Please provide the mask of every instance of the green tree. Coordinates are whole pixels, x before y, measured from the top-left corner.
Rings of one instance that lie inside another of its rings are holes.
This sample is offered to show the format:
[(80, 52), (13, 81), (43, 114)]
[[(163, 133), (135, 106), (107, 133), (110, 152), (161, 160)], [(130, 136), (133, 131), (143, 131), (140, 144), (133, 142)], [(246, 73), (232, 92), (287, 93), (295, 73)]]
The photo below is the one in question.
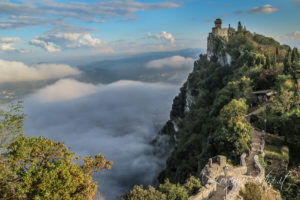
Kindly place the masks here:
[(21, 103), (11, 105), (5, 110), (0, 110), (1, 149), (0, 160), (0, 193), (1, 199), (12, 199), (17, 200), (29, 199), (58, 200), (63, 199), (67, 200), (76, 199), (81, 200), (86, 199), (90, 200), (94, 198), (97, 190), (97, 183), (92, 180), (92, 173), (111, 168), (112, 162), (106, 160), (100, 153), (93, 158), (89, 156), (83, 159), (83, 164), (79, 166), (78, 161), (81, 157), (76, 157), (63, 143), (59, 143), (42, 137), (26, 137), (23, 133), (23, 123), (24, 115), (22, 111)]
[(240, 80), (236, 81), (232, 81), (228, 83), (227, 84), (223, 89), (218, 92), (216, 100), (214, 102), (213, 107), (211, 113), (214, 114), (219, 114), (220, 110), (234, 98), (237, 99), (241, 98), (245, 98), (247, 101), (247, 103), (251, 104), (253, 100), (251, 84), (251, 79), (244, 76)]
[(285, 75), (286, 73), (286, 75), (290, 73), (291, 72), (292, 62), (292, 56), (291, 49), (289, 48), (284, 60), (284, 69), (283, 71)]
[(297, 48), (293, 48), (291, 58), (292, 63), (294, 64), (298, 62), (299, 56), (298, 49)]
[(23, 133), (23, 121), (25, 116), (22, 110), (22, 104), (23, 103), (19, 102), (16, 104), (12, 104), (8, 105), (6, 109), (1, 109), (0, 112), (0, 153), (2, 153), (7, 149), (5, 149), (16, 137), (17, 136)]
[(132, 190), (121, 196), (121, 200), (167, 200), (166, 195), (155, 189), (154, 187), (150, 186), (149, 185), (148, 189), (144, 189), (143, 186), (134, 186), (134, 187)]
[(266, 62), (264, 68), (266, 69), (270, 69), (271, 67), (271, 60), (269, 55), (267, 55), (266, 58)]
[(253, 129), (250, 124), (247, 123), (246, 116), (248, 108), (245, 99), (240, 99), (238, 100), (234, 99), (223, 107), (221, 111), (219, 116), (220, 126), (217, 130), (215, 134), (215, 141), (216, 149), (218, 149), (218, 153), (224, 153), (228, 156), (234, 158), (232, 159), (238, 160), (240, 155), (245, 152), (249, 150), (249, 146), (251, 139), (251, 132)]
[(176, 184), (170, 183), (168, 179), (167, 179), (164, 184), (160, 184), (159, 187), (159, 191), (160, 191), (165, 194), (166, 194), (167, 198), (167, 200), (187, 200), (189, 196), (188, 192), (185, 187), (180, 185), (181, 184)]
[(100, 153), (93, 158), (91, 156), (84, 158), (84, 161), (82, 165), (76, 164), (80, 157), (74, 157), (75, 153), (69, 152), (69, 149), (62, 143), (60, 143), (40, 137), (27, 137), (23, 135), (19, 135), (15, 141), (8, 146), (8, 150), (2, 163), (2, 167), (12, 171), (11, 176), (2, 177), (0, 184), (0, 192), (2, 196), (8, 199), (43, 199), (47, 200), (72, 199), (94, 199), (97, 189), (97, 183), (92, 180), (92, 174), (103, 169), (110, 169), (113, 162), (107, 161)]
[(144, 189), (143, 186), (134, 186), (134, 188), (130, 191), (123, 195), (122, 195), (121, 199), (124, 200), (187, 200), (189, 196), (193, 195), (198, 192), (198, 191), (201, 187), (201, 183), (199, 179), (192, 176), (190, 176), (183, 185), (170, 183), (170, 182), (167, 178), (164, 183), (159, 185), (158, 190), (151, 186), (148, 187), (148, 189)]

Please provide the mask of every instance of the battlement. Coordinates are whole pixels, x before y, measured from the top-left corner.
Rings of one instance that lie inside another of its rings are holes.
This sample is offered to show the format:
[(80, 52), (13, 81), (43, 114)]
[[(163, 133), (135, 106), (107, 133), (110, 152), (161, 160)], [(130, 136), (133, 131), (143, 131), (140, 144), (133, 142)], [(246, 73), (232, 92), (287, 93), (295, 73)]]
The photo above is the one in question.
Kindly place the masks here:
[(230, 23), (228, 28), (222, 28), (222, 19), (219, 18), (215, 20), (215, 27), (212, 28), (212, 32), (208, 35), (211, 37), (212, 36), (217, 36), (225, 38), (225, 40), (229, 40), (235, 33), (236, 32), (235, 29), (230, 26)]

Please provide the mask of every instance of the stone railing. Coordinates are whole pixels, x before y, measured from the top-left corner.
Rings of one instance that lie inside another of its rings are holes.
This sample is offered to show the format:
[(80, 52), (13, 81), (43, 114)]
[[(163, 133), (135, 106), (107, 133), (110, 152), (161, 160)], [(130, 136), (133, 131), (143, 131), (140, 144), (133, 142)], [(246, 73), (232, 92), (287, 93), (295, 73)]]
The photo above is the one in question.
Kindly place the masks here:
[(206, 185), (200, 188), (198, 193), (196, 195), (189, 197), (189, 199), (187, 200), (208, 200), (217, 189), (217, 182), (215, 181), (209, 180)]
[(246, 153), (244, 153), (241, 155), (240, 162), (240, 166), (238, 167), (236, 167), (228, 171), (228, 175), (227, 176), (231, 177), (232, 175), (232, 177), (240, 175), (243, 175), (247, 173), (247, 167), (245, 159), (246, 157)]
[[(208, 164), (201, 170), (202, 182), (203, 186), (196, 195), (190, 197), (189, 200), (206, 200), (210, 198), (215, 191), (216, 193), (217, 187), (218, 182), (217, 184), (216, 178), (220, 176), (224, 176), (224, 172), (223, 167), (227, 165), (225, 156), (215, 156), (217, 157), (210, 158)], [(245, 159), (246, 158), (246, 154), (245, 153), (241, 155), (240, 164), (240, 166), (234, 168), (230, 167), (230, 168), (227, 175), (229, 177), (236, 177), (247, 173), (247, 167)], [(235, 183), (235, 179), (232, 178), (228, 179), (229, 183), (229, 185), (233, 188), (237, 188), (235, 187), (239, 186), (239, 182)], [(236, 193), (235, 191), (234, 194)]]
[(254, 178), (258, 179), (261, 183), (264, 179), (265, 177), (265, 171), (263, 167), (264, 166), (260, 166), (262, 165), (260, 164), (258, 155), (255, 155), (254, 158), (255, 167), (259, 170), (259, 174)]
[[(256, 178), (261, 182), (264, 180), (265, 176), (265, 172), (264, 165), (263, 167), (259, 161), (259, 157), (260, 156), (256, 155), (254, 157), (254, 162), (255, 166), (259, 171), (259, 173)], [(262, 135), (260, 145), (260, 152), (262, 156), (262, 157), (264, 161), (264, 149), (265, 141), (264, 139), (265, 135)]]

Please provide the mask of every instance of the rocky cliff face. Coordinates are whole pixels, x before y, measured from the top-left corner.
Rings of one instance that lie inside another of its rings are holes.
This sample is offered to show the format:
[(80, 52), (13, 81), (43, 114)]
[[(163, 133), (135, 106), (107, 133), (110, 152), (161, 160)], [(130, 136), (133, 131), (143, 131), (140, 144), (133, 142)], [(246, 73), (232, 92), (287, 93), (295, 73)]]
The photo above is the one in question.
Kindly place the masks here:
[(225, 47), (227, 42), (224, 38), (216, 36), (212, 36), (212, 35), (208, 37), (207, 44), (207, 56), (209, 60), (213, 59), (220, 63), (223, 66), (232, 64), (231, 63), (232, 59), (231, 55), (227, 52), (225, 51)]

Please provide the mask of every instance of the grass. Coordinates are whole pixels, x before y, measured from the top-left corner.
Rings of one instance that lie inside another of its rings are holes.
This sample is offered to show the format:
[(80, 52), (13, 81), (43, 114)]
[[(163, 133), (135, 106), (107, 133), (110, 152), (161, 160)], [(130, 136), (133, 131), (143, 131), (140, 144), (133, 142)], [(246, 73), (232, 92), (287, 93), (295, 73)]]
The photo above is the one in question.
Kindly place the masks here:
[(278, 146), (270, 145), (266, 145), (265, 148), (264, 152), (266, 157), (281, 159), (285, 160), (289, 160), (289, 150), (287, 146)]
[(260, 153), (258, 156), (258, 160), (261, 165), (262, 166), (264, 167), (262, 168), (266, 168), (267, 164), (264, 162), (264, 159)]

